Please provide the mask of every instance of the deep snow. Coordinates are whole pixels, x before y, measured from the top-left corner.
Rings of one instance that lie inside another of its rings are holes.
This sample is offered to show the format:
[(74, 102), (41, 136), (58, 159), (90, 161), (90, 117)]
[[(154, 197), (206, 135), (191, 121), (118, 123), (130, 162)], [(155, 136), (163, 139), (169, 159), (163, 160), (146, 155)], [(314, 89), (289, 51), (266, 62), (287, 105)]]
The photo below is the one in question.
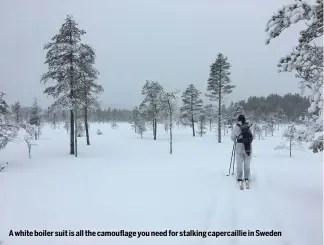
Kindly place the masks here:
[[(32, 148), (32, 159), (28, 159), (27, 147), (22, 137), (9, 145), (0, 152), (0, 166), (8, 161), (8, 165), (0, 174), (0, 240), (5, 245), (31, 245), (44, 244), (48, 245), (121, 244), (178, 244), (263, 245), (323, 245), (323, 231), (322, 154), (314, 154), (307, 149), (295, 151), (290, 159), (288, 150), (273, 150), (280, 140), (280, 131), (262, 140), (256, 139), (253, 146), (252, 174), (253, 180), (250, 190), (240, 191), (236, 186), (234, 176), (227, 176), (232, 147), (229, 135), (223, 136), (223, 143), (218, 144), (215, 132), (209, 132), (203, 137), (192, 137), (190, 129), (174, 128), (173, 156), (169, 154), (168, 134), (159, 127), (157, 140), (153, 141), (152, 132), (146, 132), (143, 139), (136, 135), (128, 124), (120, 124), (118, 129), (112, 130), (109, 124), (91, 124), (91, 146), (87, 146), (84, 137), (79, 138), (79, 157), (69, 156), (69, 136), (63, 128), (54, 130), (47, 126), (43, 128), (41, 137)], [(182, 237), (178, 236), (133, 238), (119, 237), (9, 237), (9, 230), (45, 230), (55, 231), (68, 230), (117, 231), (121, 230), (132, 231), (196, 230), (205, 231), (261, 230), (266, 231), (282, 231), (282, 237)], [(104, 134), (100, 136), (95, 134), (98, 127)]]

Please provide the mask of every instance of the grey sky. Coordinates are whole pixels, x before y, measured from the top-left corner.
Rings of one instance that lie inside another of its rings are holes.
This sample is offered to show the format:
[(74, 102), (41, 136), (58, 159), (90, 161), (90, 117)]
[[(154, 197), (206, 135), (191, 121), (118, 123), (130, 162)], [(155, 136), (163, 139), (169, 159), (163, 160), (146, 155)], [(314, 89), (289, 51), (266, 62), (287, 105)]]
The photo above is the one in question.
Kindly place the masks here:
[(205, 94), (210, 64), (215, 61), (218, 52), (222, 52), (231, 62), (232, 82), (238, 87), (227, 99), (236, 101), (247, 98), (251, 95), (266, 95), (273, 93), (299, 92), (297, 81), (292, 73), (277, 73), (277, 64), (280, 57), (290, 52), (297, 42), (299, 31), (298, 26), (286, 31), (279, 39), (275, 40), (269, 45), (265, 45), (266, 34), (264, 30), (267, 21), (276, 10), (284, 4), (293, 2), (290, 0), (251, 0), (247, 1), (207, 0), (96, 0), (89, 1), (78, 0), (0, 0), (0, 26), (1, 30), (0, 47), (0, 68), (1, 90), (7, 93), (7, 102), (12, 103), (18, 99), (23, 105), (30, 105), (34, 97), (38, 97), (42, 106), (47, 106), (53, 101), (42, 93), (45, 87), (39, 80), (42, 73), (46, 71), (45, 58), (44, 44), (50, 41), (51, 37), (57, 33), (67, 14), (73, 15), (79, 26), (87, 31), (83, 41), (93, 46), (97, 55), (97, 68), (100, 72), (99, 82), (104, 86), (105, 91), (101, 97), (103, 107), (111, 106), (132, 107), (142, 101), (141, 91), (146, 79), (159, 81), (167, 90), (180, 89), (181, 94), (191, 82)]

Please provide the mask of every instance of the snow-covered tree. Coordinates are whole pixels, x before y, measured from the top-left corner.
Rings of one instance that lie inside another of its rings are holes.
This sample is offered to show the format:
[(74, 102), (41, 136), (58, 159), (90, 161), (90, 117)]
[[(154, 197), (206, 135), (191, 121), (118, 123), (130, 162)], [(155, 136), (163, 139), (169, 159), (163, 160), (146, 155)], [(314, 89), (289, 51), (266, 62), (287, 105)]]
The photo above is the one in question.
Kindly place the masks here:
[(36, 125), (35, 125), (28, 123), (21, 123), (20, 125), (26, 132), (24, 136), (24, 139), (26, 143), (28, 150), (29, 158), (31, 158), (31, 150), (33, 145), (35, 145), (37, 144), (33, 143), (34, 136), (38, 134), (39, 127)]
[(172, 149), (173, 151), (172, 144), (172, 137), (173, 121), (174, 113), (176, 109), (176, 102), (178, 98), (178, 95), (179, 91), (175, 91), (171, 92), (168, 92), (163, 94), (162, 101), (163, 101), (162, 104), (163, 109), (166, 113), (168, 117), (169, 121), (170, 143), (170, 154), (172, 154)]
[(153, 134), (154, 140), (156, 140), (157, 132), (157, 120), (161, 109), (162, 103), (163, 91), (164, 93), (163, 88), (157, 81), (153, 81), (147, 80), (144, 86), (143, 85), (142, 93), (145, 97), (142, 103), (145, 107), (147, 111), (146, 113), (148, 117), (152, 120), (153, 130)]
[(85, 34), (85, 31), (78, 28), (78, 24), (73, 20), (72, 16), (67, 16), (58, 33), (53, 37), (49, 43), (44, 46), (47, 51), (45, 64), (48, 64), (48, 71), (43, 75), (41, 80), (44, 84), (54, 81), (51, 85), (46, 88), (44, 92), (45, 94), (53, 96), (55, 100), (54, 104), (51, 106), (54, 108), (66, 108), (70, 110), (70, 154), (75, 154), (75, 141), (76, 137), (74, 137), (75, 125), (75, 120), (74, 113), (75, 108), (79, 103), (76, 92), (82, 84), (80, 71), (82, 71), (83, 65), (80, 59), (84, 51), (85, 45), (81, 43), (81, 36)]
[(274, 114), (275, 117), (278, 125), (278, 130), (279, 132), (280, 124), (282, 124), (284, 122), (285, 114), (284, 110), (281, 108), (277, 108)]
[(267, 128), (268, 132), (270, 132), (272, 136), (274, 136), (275, 126), (277, 122), (276, 114), (274, 113), (270, 113), (268, 117), (267, 118)]
[(236, 85), (231, 85), (230, 74), (229, 70), (231, 66), (227, 58), (223, 54), (219, 53), (215, 62), (210, 66), (210, 70), (207, 87), (207, 91), (210, 92), (205, 96), (209, 97), (210, 101), (218, 101), (218, 143), (221, 143), (221, 125), (222, 107), (226, 95), (232, 93), (233, 89)]
[(28, 149), (29, 158), (31, 158), (31, 149), (33, 137), (29, 135), (25, 135), (24, 138), (25, 141), (27, 145)]
[(113, 120), (111, 122), (111, 128), (113, 129), (117, 129), (119, 127), (117, 121)]
[(79, 62), (79, 66), (81, 66), (80, 75), (79, 73), (80, 79), (82, 84), (81, 84), (76, 92), (78, 97), (82, 103), (82, 110), (84, 121), (86, 136), (87, 145), (90, 145), (89, 129), (88, 120), (88, 116), (89, 110), (99, 108), (99, 104), (95, 95), (102, 93), (104, 90), (102, 86), (96, 83), (99, 73), (94, 67), (95, 61), (96, 56), (94, 50), (88, 45), (83, 45), (80, 52)]
[(316, 151), (316, 150), (320, 152), (323, 151), (321, 141), (319, 140), (314, 140), (314, 135), (316, 135), (319, 129), (318, 130), (318, 126), (315, 121), (311, 120), (307, 122), (306, 121), (305, 125), (298, 130), (297, 129), (297, 134), (296, 139), (301, 142), (309, 143), (309, 149), (312, 149)]
[(203, 102), (201, 98), (200, 99), (201, 92), (197, 90), (193, 84), (190, 84), (183, 94), (182, 97), (183, 106), (180, 109), (181, 113), (181, 117), (186, 125), (191, 125), (192, 129), (193, 136), (195, 136), (195, 123), (197, 122), (198, 116), (199, 113), (203, 106)]
[(138, 107), (136, 106), (133, 111), (133, 117), (132, 121), (133, 121), (132, 127), (135, 128), (135, 133), (139, 134), (141, 137), (142, 139), (144, 131), (147, 131), (146, 123), (147, 117), (147, 109), (145, 104), (142, 104)]
[(68, 117), (66, 114), (66, 112), (67, 111), (63, 110), (62, 115), (63, 124), (65, 129), (66, 129), (67, 133), (69, 132), (69, 126), (70, 128)]
[(257, 123), (254, 123), (251, 128), (253, 132), (253, 135), (257, 135), (259, 140), (262, 138), (263, 138), (263, 130), (261, 126)]
[(237, 121), (239, 115), (245, 115), (245, 111), (243, 107), (244, 106), (238, 105), (240, 104), (235, 104), (233, 109), (232, 112), (232, 124), (235, 124)]
[(12, 112), (13, 112), (16, 124), (19, 124), (21, 120), (21, 106), (19, 101), (16, 101), (12, 107)]
[(198, 115), (198, 129), (197, 133), (202, 137), (206, 132), (205, 130), (206, 130), (207, 119), (206, 112), (205, 108), (201, 108), (201, 109)]
[[(286, 142), (282, 142), (274, 149), (284, 149), (288, 148), (290, 153), (290, 158), (292, 155), (292, 148), (297, 146), (301, 146), (301, 142), (299, 137), (298, 136), (297, 130), (294, 124), (290, 124), (287, 129), (286, 128), (282, 136), (283, 138)], [(289, 145), (287, 147), (286, 143), (287, 141)]]
[(139, 119), (139, 108), (137, 105), (133, 110), (132, 112), (132, 116), (130, 121), (132, 129), (133, 127), (136, 134), (137, 132), (137, 127)]
[(205, 115), (207, 122), (208, 120), (209, 126), (209, 131), (211, 131), (212, 127), (213, 120), (215, 119), (215, 112), (212, 104), (208, 104), (204, 106)]
[(224, 137), (227, 132), (228, 134), (228, 130), (231, 126), (232, 127), (231, 121), (231, 117), (229, 116), (228, 115), (228, 114), (223, 112), (221, 118), (222, 118), (221, 122), (223, 129)]
[(6, 146), (17, 134), (18, 129), (17, 125), (14, 124), (9, 121), (9, 116), (11, 112), (9, 107), (4, 98), (3, 98), (5, 94), (2, 92), (0, 92), (0, 150), (6, 147)]
[(82, 137), (84, 136), (85, 128), (81, 121), (79, 120), (77, 120), (77, 137)]
[(98, 134), (96, 135), (103, 135), (103, 134), (98, 128), (96, 133)]
[[(318, 126), (318, 130), (314, 136), (314, 140), (315, 144), (311, 145), (311, 149), (315, 152), (322, 151), (323, 147), (323, 45), (322, 37), (323, 35), (323, 0), (317, 0), (316, 4), (312, 5), (300, 0), (296, 0), (293, 4), (286, 5), (279, 9), (279, 11), (271, 17), (267, 24), (266, 31), (270, 34), (266, 41), (266, 45), (270, 43), (270, 40), (280, 36), (282, 32), (293, 24), (303, 21), (305, 21), (306, 29), (300, 32), (299, 43), (291, 53), (280, 59), (278, 72), (290, 72), (294, 70), (296, 73), (296, 77), (300, 79), (300, 86), (303, 91), (307, 89), (310, 93), (309, 97), (311, 104), (309, 109), (309, 113), (313, 113), (315, 122)], [(317, 41), (321, 41), (319, 45), (315, 45)]]
[(143, 137), (143, 133), (147, 130), (146, 128), (146, 124), (144, 119), (140, 119), (138, 122), (137, 127), (137, 132), (141, 137), (142, 139)]
[(36, 126), (39, 129), (35, 132), (34, 136), (36, 141), (38, 139), (40, 131), (40, 127), (41, 113), (41, 109), (38, 105), (37, 98), (35, 98), (32, 106), (30, 112), (30, 116), (29, 123), (32, 125)]
[(114, 109), (112, 111), (112, 116), (110, 124), (111, 124), (111, 128), (113, 129), (117, 129), (119, 127), (117, 121), (117, 117), (116, 113), (117, 115), (117, 111), (118, 110)]

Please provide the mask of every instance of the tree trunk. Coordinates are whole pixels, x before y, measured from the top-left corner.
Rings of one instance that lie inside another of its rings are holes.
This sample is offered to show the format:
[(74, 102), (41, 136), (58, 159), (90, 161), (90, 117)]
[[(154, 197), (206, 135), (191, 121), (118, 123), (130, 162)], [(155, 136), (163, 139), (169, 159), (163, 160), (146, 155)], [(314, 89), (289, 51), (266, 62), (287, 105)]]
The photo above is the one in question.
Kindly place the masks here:
[(292, 156), (291, 151), (292, 153), (292, 140), (290, 140), (290, 158)]
[(210, 124), (209, 122), (210, 126), (210, 130), (211, 132), (212, 124), (212, 119), (210, 119)]
[(153, 114), (153, 119), (152, 123), (153, 129), (153, 137), (154, 139), (155, 127), (155, 117)]
[(75, 154), (74, 154), (76, 158), (77, 156), (77, 135), (78, 131), (77, 126), (77, 110), (75, 107), (75, 121), (74, 119), (75, 125), (75, 132), (74, 136), (75, 144)]
[[(73, 109), (70, 110), (70, 121), (71, 125), (70, 138), (70, 154), (74, 154), (75, 153), (74, 144), (74, 116)], [(70, 95), (70, 99), (73, 100), (74, 98), (73, 85), (74, 87), (73, 80), (73, 54), (71, 53), (69, 58), (70, 66), (70, 90), (71, 88)], [(72, 47), (72, 28), (70, 25), (70, 38), (69, 42)]]
[(192, 127), (193, 135), (195, 138), (195, 127), (193, 113), (192, 116), (191, 121)]
[(154, 140), (156, 140), (157, 132), (157, 120), (155, 117), (154, 122)]
[(74, 114), (72, 108), (70, 111), (70, 154), (73, 155), (74, 155)]
[(90, 145), (89, 135), (88, 124), (88, 113), (87, 106), (85, 106), (84, 109), (84, 119), (85, 127), (86, 135), (87, 145)]
[[(218, 143), (221, 143), (221, 85), (219, 88), (219, 106), (218, 110), (219, 108), (218, 115)], [(220, 82), (221, 84), (221, 81)]]
[(172, 110), (170, 107), (170, 119), (169, 117), (170, 123), (170, 130), (169, 128), (170, 132), (170, 154), (172, 154)]

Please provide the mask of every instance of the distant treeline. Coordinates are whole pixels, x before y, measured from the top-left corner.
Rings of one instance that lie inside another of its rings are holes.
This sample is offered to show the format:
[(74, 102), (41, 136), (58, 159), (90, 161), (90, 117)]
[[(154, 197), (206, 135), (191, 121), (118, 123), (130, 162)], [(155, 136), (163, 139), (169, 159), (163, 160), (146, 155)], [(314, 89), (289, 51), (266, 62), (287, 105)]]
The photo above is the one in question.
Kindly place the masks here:
[(295, 120), (308, 114), (307, 110), (309, 109), (310, 103), (307, 97), (303, 97), (299, 94), (293, 94), (289, 93), (282, 96), (275, 94), (271, 94), (266, 97), (263, 96), (259, 97), (255, 96), (251, 96), (246, 100), (239, 101), (235, 103), (233, 101), (229, 107), (230, 108), (223, 108), (229, 113), (238, 105), (242, 106), (246, 114), (254, 114), (256, 119), (261, 120), (265, 120), (271, 113), (275, 113), (279, 110), (282, 110), (284, 114), (288, 120)]
[[(239, 105), (243, 107), (246, 115), (253, 114), (257, 120), (266, 120), (270, 113), (276, 113), (280, 108), (284, 113), (288, 120), (294, 120), (307, 115), (307, 109), (309, 108), (310, 104), (308, 99), (298, 94), (293, 94), (289, 93), (281, 97), (279, 94), (271, 94), (266, 97), (250, 96), (247, 100), (243, 100), (236, 102), (232, 102), (229, 107), (223, 106), (223, 112), (230, 115), (236, 106)], [(134, 110), (110, 108), (104, 109), (100, 108), (89, 112), (89, 121), (103, 123), (112, 121), (123, 122), (130, 122)], [(46, 109), (41, 109), (42, 121), (49, 122), (55, 121), (60, 122), (68, 115), (68, 111), (66, 110), (59, 109), (52, 112)], [(30, 107), (22, 106), (19, 113), (22, 119), (28, 120), (31, 111)]]

